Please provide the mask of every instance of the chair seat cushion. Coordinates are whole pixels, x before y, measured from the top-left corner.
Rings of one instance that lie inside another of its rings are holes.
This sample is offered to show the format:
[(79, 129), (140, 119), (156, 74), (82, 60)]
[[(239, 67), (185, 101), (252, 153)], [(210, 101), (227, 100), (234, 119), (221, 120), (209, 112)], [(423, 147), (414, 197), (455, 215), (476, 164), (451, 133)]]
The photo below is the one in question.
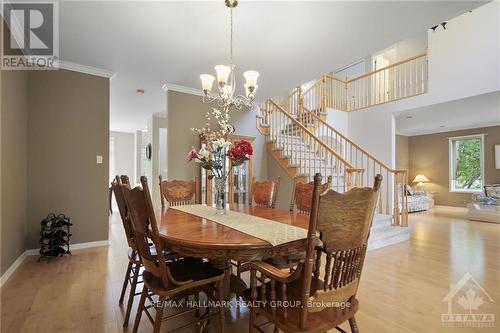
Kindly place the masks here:
[[(182, 257), (182, 256), (175, 252), (167, 249), (163, 251), (165, 260), (167, 261), (171, 261), (176, 260)], [(137, 252), (130, 248), (128, 250), (128, 255), (129, 261), (135, 264), (141, 264), (140, 258)], [(156, 249), (152, 244), (150, 248), (151, 255), (155, 257), (157, 256)]]
[(193, 280), (195, 281), (202, 280), (222, 275), (224, 273), (222, 270), (215, 268), (212, 264), (201, 259), (197, 258), (187, 257), (168, 264), (173, 278), (178, 281), (188, 281)]
[[(360, 306), (358, 302), (355, 298), (348, 306), (342, 307), (330, 307), (318, 312), (309, 312), (307, 316), (307, 324), (304, 330), (300, 329), (299, 322), (301, 308), (300, 305), (303, 280), (299, 279), (287, 284), (287, 302), (290, 306), (286, 307), (287, 313), (287, 319), (285, 323), (283, 307), (276, 307), (276, 311), (275, 320), (280, 327), (287, 327), (289, 331), (296, 332), (325, 332), (341, 324), (354, 316)], [(258, 312), (266, 316), (268, 319), (273, 320), (270, 295), (271, 291), (270, 282), (266, 282), (266, 297), (267, 301), (265, 306), (262, 306), (263, 303), (257, 303)], [(310, 295), (314, 295), (317, 290), (323, 290), (323, 281), (316, 279), (312, 279), (311, 286)], [(276, 283), (275, 292), (276, 290), (276, 301), (282, 300), (280, 284)], [(242, 294), (246, 300), (251, 300), (250, 294), (251, 290), (248, 289)], [(261, 291), (261, 287), (258, 287), (258, 300), (262, 300)]]
[(156, 293), (162, 295), (170, 295), (177, 292), (207, 284), (221, 280), (224, 276), (224, 272), (216, 268), (211, 264), (200, 259), (196, 258), (185, 257), (169, 263), (167, 265), (170, 271), (171, 276), (174, 281), (167, 286), (164, 286), (163, 281), (158, 277), (147, 271), (146, 270), (143, 274), (144, 283), (152, 290)]
[(298, 265), (302, 260), (302, 263), (305, 259), (305, 252), (301, 253), (284, 256), (278, 256), (264, 260), (266, 262), (280, 269), (292, 268)]

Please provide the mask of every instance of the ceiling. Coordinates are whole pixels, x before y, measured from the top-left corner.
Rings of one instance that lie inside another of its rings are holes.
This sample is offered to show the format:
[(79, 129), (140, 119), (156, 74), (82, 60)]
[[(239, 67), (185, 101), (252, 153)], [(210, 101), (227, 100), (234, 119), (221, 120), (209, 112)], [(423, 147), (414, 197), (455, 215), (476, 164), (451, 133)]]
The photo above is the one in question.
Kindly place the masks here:
[[(117, 74), (111, 82), (111, 130), (132, 131), (143, 128), (151, 114), (165, 111), (165, 93), (160, 87), (165, 83), (194, 88), (199, 88), (199, 73), (214, 72), (213, 65), (228, 62), (229, 12), (222, 0), (216, 1), (151, 2), (111, 1), (66, 1), (60, 3), (60, 58), (65, 61), (110, 70)], [(241, 0), (234, 13), (234, 61), (237, 67), (237, 79), (246, 69), (255, 69), (261, 73), (257, 98), (262, 99), (283, 93), (293, 87), (380, 50), (400, 40), (418, 34), (432, 26), (481, 5), (478, 1), (397, 1), (344, 2), (332, 1), (316, 2), (281, 1), (277, 2)], [(145, 89), (144, 95), (136, 95), (136, 89)]]
[(398, 134), (410, 136), (416, 135), (450, 131), (471, 128), (485, 127), (489, 126), (500, 125), (500, 91), (475, 96), (443, 103), (408, 110), (400, 114), (396, 118), (396, 130)]

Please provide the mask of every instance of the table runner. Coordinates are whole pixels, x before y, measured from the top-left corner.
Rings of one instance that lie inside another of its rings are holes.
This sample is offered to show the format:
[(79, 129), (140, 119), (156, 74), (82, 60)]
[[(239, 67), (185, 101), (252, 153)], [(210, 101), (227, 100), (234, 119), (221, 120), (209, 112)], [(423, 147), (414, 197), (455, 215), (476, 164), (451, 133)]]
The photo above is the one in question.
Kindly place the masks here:
[(217, 214), (214, 207), (197, 204), (192, 205), (176, 206), (169, 208), (178, 210), (200, 217), (204, 218), (266, 241), (274, 246), (301, 239), (307, 238), (307, 230), (302, 228), (259, 217), (233, 211), (227, 209), (227, 214)]

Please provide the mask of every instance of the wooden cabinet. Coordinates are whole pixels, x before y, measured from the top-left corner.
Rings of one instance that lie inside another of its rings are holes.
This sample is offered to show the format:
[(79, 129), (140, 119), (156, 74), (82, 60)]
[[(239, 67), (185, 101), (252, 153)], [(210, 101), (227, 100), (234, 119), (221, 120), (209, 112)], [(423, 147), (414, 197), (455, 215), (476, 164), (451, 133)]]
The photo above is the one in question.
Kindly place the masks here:
[[(250, 202), (251, 194), (251, 181), (253, 177), (253, 156), (250, 156), (250, 159), (239, 166), (230, 169), (226, 186), (226, 202), (231, 204), (235, 203), (240, 204), (247, 204)], [(213, 188), (214, 188), (214, 180), (207, 179), (211, 172), (200, 167), (200, 183), (201, 203), (211, 205), (215, 199)], [(234, 144), (241, 140), (245, 140), (250, 142), (254, 146), (255, 137), (242, 136), (238, 135), (230, 135), (227, 140), (232, 142)], [(228, 158), (226, 158), (226, 170), (229, 169), (230, 163)], [(203, 142), (201, 142), (201, 146), (203, 146)]]

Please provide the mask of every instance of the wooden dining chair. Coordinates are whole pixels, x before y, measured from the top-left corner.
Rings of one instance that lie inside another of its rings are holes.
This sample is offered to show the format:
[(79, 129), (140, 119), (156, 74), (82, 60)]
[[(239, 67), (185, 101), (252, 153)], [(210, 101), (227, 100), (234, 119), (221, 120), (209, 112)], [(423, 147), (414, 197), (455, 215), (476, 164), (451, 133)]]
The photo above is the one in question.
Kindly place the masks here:
[[(256, 181), (254, 177), (252, 177), (251, 188), (251, 196), (248, 204), (252, 205), (255, 201), (255, 206), (260, 207), (271, 208), (275, 208), (280, 182), (280, 177), (278, 177), (276, 181), (269, 180), (261, 181)], [(236, 267), (236, 274), (239, 279), (241, 276), (240, 268), (243, 262), (239, 261), (232, 261), (231, 264)]]
[[(309, 215), (312, 207), (311, 205), (314, 186), (314, 182), (305, 183), (298, 181), (295, 177), (290, 207), (290, 211), (294, 211), (295, 208), (298, 213)], [(288, 269), (292, 270), (297, 266), (299, 262), (304, 260), (305, 256), (305, 252), (291, 255), (282, 256), (278, 256), (266, 259), (267, 262), (280, 269)], [(321, 193), (328, 191), (331, 186), (332, 178), (330, 175), (324, 184), (321, 185)]]
[[(375, 212), (382, 176), (376, 175), (373, 188), (354, 188), (345, 193), (338, 193), (332, 190), (322, 194), (321, 175), (316, 173), (314, 180), (309, 229), (305, 248), (306, 258), (293, 272), (284, 272), (265, 262), (251, 262), (242, 266), (242, 271), (250, 270), (251, 286), (244, 294), (247, 299), (254, 301), (254, 306), (250, 307), (250, 333), (256, 327), (261, 331), (265, 324), (274, 324), (275, 332), (279, 330), (286, 332), (325, 332), (334, 328), (342, 332), (346, 332), (337, 327), (348, 320), (352, 332), (359, 332), (355, 317), (359, 304), (356, 296), (366, 251), (369, 234)], [(255, 314), (261, 314), (269, 321), (257, 327), (255, 323)], [(288, 306), (276, 307), (277, 301), (288, 301)], [(320, 269), (323, 257), (325, 257), (325, 270)], [(258, 281), (263, 281), (263, 277), (270, 281), (258, 286)], [(267, 301), (267, 305), (262, 306), (258, 301)]]
[[(163, 244), (161, 240), (146, 177), (142, 176), (141, 181), (142, 187), (132, 189), (128, 186), (120, 185), (127, 207), (133, 231), (135, 244), (145, 270), (142, 275), (144, 283), (134, 325), (133, 332), (137, 332), (143, 311), (152, 322), (154, 333), (159, 332), (163, 320), (168, 318), (163, 318), (163, 312), (168, 300), (175, 300), (175, 297), (186, 297), (190, 295), (197, 295), (201, 290), (205, 291), (207, 298), (212, 301), (224, 299), (223, 284), (224, 272), (214, 267), (209, 263), (200, 259), (190, 258), (182, 258), (169, 262), (161, 259), (153, 253), (152, 248), (157, 253), (163, 253)], [(183, 326), (184, 328), (201, 323), (205, 323), (212, 317), (218, 314), (219, 320), (220, 332), (224, 332), (224, 309), (220, 308), (217, 312), (212, 311), (212, 303), (207, 303), (211, 307), (201, 316), (197, 316), (195, 320)], [(152, 294), (158, 296), (158, 301), (153, 301), (155, 305), (145, 306), (146, 298), (152, 301)], [(157, 308), (154, 320), (149, 311), (153, 307)], [(199, 308), (187, 309), (182, 314), (190, 313), (199, 310)], [(177, 313), (171, 318), (178, 318), (181, 314)], [(212, 297), (216, 294), (217, 298)]]
[(125, 201), (120, 186), (130, 186), (129, 181), (127, 176), (116, 176), (114, 181), (111, 183), (111, 187), (115, 196), (126, 237), (129, 248), (128, 255), (128, 264), (119, 300), (119, 304), (123, 304), (123, 302), (127, 287), (130, 286), (128, 301), (123, 326), (127, 327), (128, 325), (130, 314), (133, 303), (134, 296), (136, 296), (136, 288), (140, 274), (141, 262), (138, 256), (137, 249), (133, 237), (132, 225), (131, 226)]
[(169, 206), (178, 206), (197, 203), (198, 198), (198, 178), (196, 176), (194, 181), (174, 180), (169, 181), (167, 180), (163, 180), (161, 174), (159, 177), (159, 182), (161, 202), (162, 207), (165, 207), (165, 200)]
[[(290, 211), (294, 211), (294, 207), (298, 213), (306, 214), (310, 214), (311, 208), (312, 197), (314, 185), (313, 181), (306, 183), (299, 181), (295, 177), (294, 182), (294, 186), (291, 199), (290, 207)], [(322, 193), (327, 191), (331, 186), (332, 181), (332, 177), (328, 175), (327, 182), (321, 185), (321, 189)]]
[[(134, 298), (135, 296), (139, 296), (141, 294), (136, 292), (137, 286), (140, 282), (139, 280), (142, 264), (139, 257), (136, 244), (134, 240), (132, 226), (128, 216), (128, 212), (123, 194), (119, 185), (131, 187), (128, 175), (122, 175), (120, 176), (116, 176), (114, 181), (111, 183), (111, 187), (115, 196), (126, 237), (129, 248), (128, 253), (128, 264), (119, 300), (119, 304), (123, 304), (125, 294), (128, 286), (130, 286), (129, 294), (123, 326), (127, 327), (128, 325)], [(163, 253), (164, 260), (176, 260), (179, 256), (173, 252), (167, 250)]]
[(249, 203), (251, 206), (254, 201), (256, 206), (261, 207), (275, 208), (280, 182), (280, 177), (278, 177), (276, 181), (269, 180), (261, 181), (256, 181), (253, 176), (251, 186), (251, 197)]

